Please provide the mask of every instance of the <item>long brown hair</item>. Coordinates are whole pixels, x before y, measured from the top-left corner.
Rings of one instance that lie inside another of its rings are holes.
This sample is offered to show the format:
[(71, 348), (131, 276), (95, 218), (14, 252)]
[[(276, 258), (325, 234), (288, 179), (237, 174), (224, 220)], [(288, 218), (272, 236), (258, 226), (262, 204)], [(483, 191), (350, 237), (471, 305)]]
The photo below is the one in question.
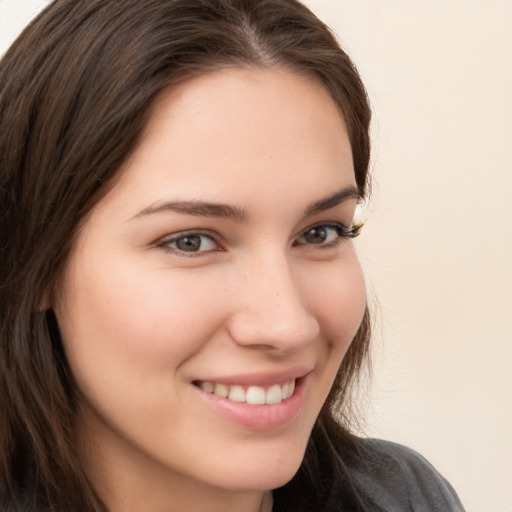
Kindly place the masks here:
[[(361, 198), (366, 195), (370, 145), (368, 133), (370, 114), (366, 93), (355, 67), (330, 32), (306, 7), (294, 0), (55, 0), (25, 29), (0, 62), (0, 493), (7, 500), (1, 510), (105, 510), (82, 472), (73, 441), (77, 391), (63, 352), (55, 316), (43, 306), (54, 293), (80, 226), (93, 206), (114, 183), (118, 169), (133, 149), (155, 99), (166, 88), (200, 74), (228, 66), (285, 67), (317, 77), (330, 92), (344, 116), (351, 144), (357, 185)], [(297, 478), (315, 479), (319, 448), (337, 437), (350, 445), (347, 408), (350, 390), (368, 353), (369, 323), (367, 314), (341, 366), (335, 384), (314, 429), (305, 459)]]

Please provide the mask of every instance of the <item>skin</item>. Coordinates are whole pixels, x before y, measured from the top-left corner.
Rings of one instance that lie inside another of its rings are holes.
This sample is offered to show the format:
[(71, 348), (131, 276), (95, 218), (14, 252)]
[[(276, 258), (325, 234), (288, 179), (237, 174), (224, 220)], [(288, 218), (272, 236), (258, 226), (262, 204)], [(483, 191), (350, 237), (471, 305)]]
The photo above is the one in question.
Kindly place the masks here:
[[(340, 363), (362, 319), (366, 299), (364, 279), (352, 241), (338, 237), (333, 227), (326, 227), (327, 243), (312, 243), (304, 234), (312, 226), (335, 223), (350, 226), (358, 199), (353, 194), (332, 207), (304, 216), (308, 207), (340, 191), (355, 188), (351, 150), (342, 116), (324, 87), (312, 79), (281, 69), (227, 69), (204, 75), (165, 92), (156, 103), (138, 146), (120, 171), (120, 180), (95, 207), (81, 229), (54, 305), (68, 361), (82, 395), (77, 434), (84, 468), (111, 512), (259, 511), (264, 491), (285, 484), (298, 469), (315, 420), (331, 386)], [(237, 424), (208, 405), (193, 381), (236, 375), (274, 373), (296, 368), (308, 369), (299, 412), (287, 424), (271, 429), (253, 429)], [(203, 201), (227, 204), (242, 211), (244, 219), (173, 211), (161, 206), (168, 201)], [(178, 250), (173, 234), (197, 229), (216, 239), (200, 238), (200, 250), (192, 253)]]

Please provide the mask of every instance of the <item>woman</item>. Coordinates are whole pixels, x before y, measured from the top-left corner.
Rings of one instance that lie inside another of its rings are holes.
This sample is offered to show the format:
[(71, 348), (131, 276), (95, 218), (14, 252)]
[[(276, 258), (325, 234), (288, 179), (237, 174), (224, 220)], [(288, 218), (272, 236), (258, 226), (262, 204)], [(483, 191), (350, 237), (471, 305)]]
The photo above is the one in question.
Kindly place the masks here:
[(405, 448), (352, 435), (349, 394), (368, 355), (369, 327), (364, 280), (351, 240), (361, 229), (353, 219), (356, 205), (367, 193), (370, 111), (363, 86), (354, 67), (326, 27), (295, 0), (134, 0), (129, 2), (56, 0), (28, 27), (4, 57), (0, 69), (0, 132), (2, 235), (1, 283), (1, 504), (5, 511), (218, 511), (463, 510), (452, 488), (422, 457)]

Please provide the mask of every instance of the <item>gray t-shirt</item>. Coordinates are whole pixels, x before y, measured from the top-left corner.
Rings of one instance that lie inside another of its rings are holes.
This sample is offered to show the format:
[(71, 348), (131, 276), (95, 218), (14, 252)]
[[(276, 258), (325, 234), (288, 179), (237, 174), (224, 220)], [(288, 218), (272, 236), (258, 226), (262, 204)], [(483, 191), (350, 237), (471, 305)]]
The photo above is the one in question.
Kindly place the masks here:
[(463, 512), (464, 509), (454, 489), (425, 458), (410, 448), (394, 443), (372, 439), (360, 441), (366, 445), (371, 456), (361, 462), (359, 466), (353, 473), (357, 486), (374, 505), (372, 511), (401, 512)]
[[(317, 465), (313, 475), (307, 471), (299, 472), (289, 484), (274, 491), (274, 503), (273, 512), (464, 512), (464, 509), (454, 489), (425, 458), (410, 448), (394, 443), (380, 440), (359, 438), (356, 442), (356, 450), (346, 460), (341, 450), (337, 462), (332, 459), (332, 451), (325, 451), (321, 445), (316, 445)], [(335, 465), (342, 466), (342, 470), (336, 470)]]

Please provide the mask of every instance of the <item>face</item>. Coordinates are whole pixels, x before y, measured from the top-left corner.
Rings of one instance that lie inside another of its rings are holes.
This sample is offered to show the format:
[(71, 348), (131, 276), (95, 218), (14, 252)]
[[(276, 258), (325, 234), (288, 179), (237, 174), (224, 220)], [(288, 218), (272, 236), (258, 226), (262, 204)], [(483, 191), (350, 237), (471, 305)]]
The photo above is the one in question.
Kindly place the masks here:
[(54, 307), (68, 360), (81, 394), (79, 431), (86, 463), (106, 481), (112, 478), (134, 482), (147, 477), (236, 492), (270, 489), (285, 484), (298, 469), (312, 428), (342, 360), (361, 321), (365, 306), (365, 284), (350, 236), (357, 195), (349, 141), (343, 119), (328, 93), (314, 80), (283, 70), (222, 70), (190, 81), (163, 94), (155, 105), (141, 141), (120, 172), (120, 180), (94, 208), (80, 232)]

